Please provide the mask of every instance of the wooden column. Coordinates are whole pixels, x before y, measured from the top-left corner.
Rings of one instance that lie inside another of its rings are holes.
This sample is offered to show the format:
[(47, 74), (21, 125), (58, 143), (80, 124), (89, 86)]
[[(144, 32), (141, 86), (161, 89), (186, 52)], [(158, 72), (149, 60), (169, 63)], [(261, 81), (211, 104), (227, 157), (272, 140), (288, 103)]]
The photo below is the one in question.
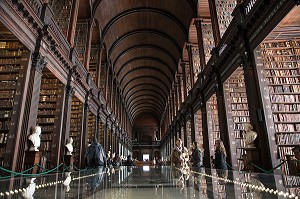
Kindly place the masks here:
[(85, 48), (84, 63), (84, 67), (89, 71), (90, 56), (91, 48), (92, 33), (94, 24), (95, 23), (93, 17), (92, 19), (88, 19), (88, 23), (87, 38), (87, 42)]
[[(40, 46), (37, 44), (35, 51), (32, 55), (32, 64), (30, 69), (29, 78), (26, 83), (28, 88), (25, 87), (24, 92), (27, 92), (23, 118), (21, 134), (16, 136), (16, 140), (19, 144), (12, 142), (11, 144), (15, 145), (14, 156), (12, 151), (7, 150), (5, 156), (9, 158), (3, 163), (6, 168), (10, 168), (14, 171), (19, 171), (23, 170), (24, 166), (25, 151), (29, 149), (28, 142), (28, 136), (30, 133), (32, 127), (36, 126), (36, 121), (38, 109), (40, 90), (42, 74), (42, 71), (46, 64), (44, 57), (41, 57), (39, 53)], [(10, 140), (8, 137), (7, 144), (8, 145), (10, 144)], [(36, 43), (39, 44), (41, 37)], [(12, 165), (8, 164), (12, 163)]]
[[(64, 111), (63, 109), (62, 131), (64, 133), (62, 133), (60, 142), (64, 145), (66, 144), (68, 139), (69, 139), (70, 131), (71, 112), (72, 104), (72, 98), (75, 92), (72, 83), (72, 78), (73, 80), (72, 74), (72, 70), (70, 70), (69, 73), (68, 80), (67, 84), (65, 88)], [(65, 147), (62, 147), (60, 151), (60, 157), (64, 157), (65, 153), (66, 155)]]
[(221, 39), (219, 26), (218, 21), (217, 13), (216, 8), (215, 1), (213, 0), (212, 1), (208, 1), (209, 3), (210, 14), (212, 23), (213, 37), (214, 37), (215, 45), (216, 46), (218, 45)]
[(182, 93), (181, 88), (182, 90), (182, 85), (181, 74), (179, 74), (177, 75), (178, 81), (178, 88), (179, 100), (178, 104), (180, 110), (181, 107), (182, 101)]
[(79, 0), (73, 0), (72, 3), (71, 14), (70, 19), (68, 32), (67, 37), (68, 42), (69, 42), (71, 47), (74, 47), (75, 43), (75, 33), (77, 20), (78, 14), (79, 4)]
[(194, 72), (193, 59), (192, 44), (187, 44), (186, 48), (188, 52), (189, 62), (190, 73), (190, 77), (191, 89), (193, 88), (194, 84)]
[(175, 89), (174, 87), (175, 93), (174, 97), (175, 95), (175, 113), (176, 111), (176, 114), (179, 109), (178, 105), (179, 107), (178, 96), (178, 84), (176, 84), (174, 85)]
[(100, 139), (100, 130), (101, 118), (100, 114), (101, 116), (101, 110), (102, 109), (98, 108), (96, 118), (96, 124), (95, 135), (95, 139), (96, 137), (99, 142), (99, 143), (104, 144), (102, 143), (101, 143), (99, 137)]
[(195, 140), (195, 132), (196, 134), (195, 129), (195, 118), (193, 110), (193, 107), (190, 107), (190, 119), (191, 123), (190, 121), (191, 127), (191, 142), (192, 144)]
[(200, 107), (201, 111), (202, 125), (203, 143), (204, 151), (203, 163), (205, 168), (209, 168), (211, 167), (210, 160), (210, 151), (209, 144), (208, 127), (207, 112), (206, 107), (206, 103), (204, 97), (204, 96), (201, 92), (201, 102)]
[(187, 135), (186, 124), (186, 120), (187, 119), (183, 118), (183, 125), (182, 126), (184, 130), (184, 143), (183, 143), (186, 148), (187, 145)]
[(85, 99), (84, 107), (83, 118), (83, 129), (80, 140), (81, 140), (80, 149), (80, 158), (79, 163), (80, 167), (85, 167), (85, 150), (87, 146), (87, 142), (88, 124), (89, 106), (89, 94), (91, 93), (87, 93)]
[(98, 59), (97, 67), (96, 84), (99, 89), (100, 87), (101, 73), (102, 59), (102, 55), (104, 48), (104, 46), (101, 42), (99, 45), (99, 51), (97, 61)]
[(198, 46), (199, 50), (200, 66), (200, 71), (202, 72), (205, 67), (206, 63), (205, 57), (204, 46), (202, 30), (202, 23), (201, 25), (202, 19), (197, 18), (199, 19), (195, 19), (194, 23), (197, 31)]
[(223, 90), (223, 86), (221, 81), (219, 72), (218, 72), (216, 67), (214, 66), (216, 81), (215, 90), (217, 99), (218, 113), (219, 121), (220, 135), (221, 139), (223, 142), (227, 152), (227, 162), (232, 165), (232, 160), (230, 146), (230, 138), (228, 132), (227, 124), (226, 113)]
[(186, 101), (187, 95), (187, 80), (186, 69), (185, 71), (186, 67), (185, 69), (186, 64), (185, 63), (181, 63), (182, 70), (183, 76), (183, 83), (184, 95), (184, 99), (182, 99), (184, 103), (185, 99)]

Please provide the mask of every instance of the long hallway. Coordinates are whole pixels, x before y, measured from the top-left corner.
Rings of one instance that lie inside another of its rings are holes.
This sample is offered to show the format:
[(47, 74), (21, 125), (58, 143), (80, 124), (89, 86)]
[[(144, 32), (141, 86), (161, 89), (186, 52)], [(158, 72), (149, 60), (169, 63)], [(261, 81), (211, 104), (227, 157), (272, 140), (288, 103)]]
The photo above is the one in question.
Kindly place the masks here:
[[(142, 167), (129, 171), (123, 167), (112, 173), (107, 171), (94, 175), (101, 178), (95, 196), (112, 197), (117, 193), (148, 197), (153, 190), (157, 197), (190, 198), (196, 197), (225, 198), (265, 198), (300, 197), (300, 0), (0, 0), (0, 188), (3, 197), (19, 198), (26, 186), (35, 187), (34, 197), (64, 198), (75, 192), (75, 198), (90, 197), (86, 183), (93, 178), (87, 172), (72, 172), (68, 180), (72, 180), (69, 193), (63, 183), (67, 174), (61, 172), (67, 168), (86, 168), (89, 164), (106, 165), (105, 158), (117, 164), (126, 162), (126, 158)], [(204, 166), (208, 171), (195, 175), (191, 173), (188, 180), (178, 181), (181, 175), (168, 169), (172, 166)], [(222, 182), (210, 176), (227, 176), (230, 181)], [(215, 168), (230, 169), (225, 172), (215, 172)], [(97, 152), (90, 153), (89, 147), (97, 147)], [(254, 184), (243, 187), (240, 182)], [(37, 178), (30, 186), (30, 177)], [(287, 196), (278, 196), (277, 190)], [(154, 169), (153, 165), (166, 165)], [(271, 188), (273, 193), (265, 195)], [(201, 187), (202, 179), (206, 187)]]

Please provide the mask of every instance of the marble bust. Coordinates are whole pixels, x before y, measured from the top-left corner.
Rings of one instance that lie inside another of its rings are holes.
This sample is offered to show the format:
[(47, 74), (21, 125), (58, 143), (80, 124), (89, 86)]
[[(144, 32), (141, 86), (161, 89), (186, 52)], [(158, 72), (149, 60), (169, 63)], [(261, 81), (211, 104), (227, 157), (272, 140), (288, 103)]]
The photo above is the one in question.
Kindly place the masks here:
[(23, 189), (22, 196), (23, 198), (28, 199), (33, 199), (33, 196), (35, 192), (36, 187), (36, 183), (33, 181), (37, 178), (29, 178), (31, 179), (26, 179), (26, 182), (27, 180), (29, 184), (26, 189)]
[(73, 140), (71, 137), (68, 142), (65, 146), (67, 149), (67, 154), (65, 155), (72, 155), (73, 149)]
[(255, 148), (254, 141), (257, 137), (258, 134), (254, 131), (253, 130), (253, 126), (251, 124), (247, 123), (245, 125), (245, 131), (243, 131), (243, 138), (245, 142), (245, 147), (250, 148)]
[(63, 183), (63, 184), (66, 188), (66, 192), (69, 192), (70, 188), (70, 183), (72, 179), (71, 176), (71, 172), (67, 172), (65, 173), (66, 177)]
[(29, 135), (28, 139), (31, 141), (32, 145), (30, 147), (29, 151), (39, 151), (38, 148), (39, 146), (40, 148), (41, 140), (40, 136), (41, 134), (41, 128), (40, 126), (36, 126), (33, 130), (32, 134), (30, 135)]

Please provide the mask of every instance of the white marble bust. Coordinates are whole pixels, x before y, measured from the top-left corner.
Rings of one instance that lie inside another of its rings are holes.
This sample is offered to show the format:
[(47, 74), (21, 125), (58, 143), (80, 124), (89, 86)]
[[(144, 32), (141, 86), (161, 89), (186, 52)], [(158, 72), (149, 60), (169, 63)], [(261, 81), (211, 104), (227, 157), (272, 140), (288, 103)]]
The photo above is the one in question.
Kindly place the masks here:
[[(35, 192), (36, 187), (36, 183), (33, 181), (37, 178), (33, 178), (29, 179), (29, 184), (27, 188), (25, 189), (23, 189), (22, 196), (23, 198), (28, 199), (33, 199), (33, 195)], [(26, 180), (27, 182), (27, 179)]]
[(63, 184), (66, 188), (66, 192), (69, 192), (70, 188), (70, 183), (72, 179), (71, 176), (71, 172), (67, 172), (65, 173), (66, 177), (63, 183)]
[(72, 155), (73, 149), (73, 140), (74, 139), (70, 138), (68, 143), (65, 145), (67, 149), (67, 154), (65, 155)]
[(29, 151), (39, 151), (38, 148), (39, 146), (40, 148), (41, 140), (40, 136), (41, 134), (41, 128), (40, 126), (36, 126), (33, 130), (32, 134), (30, 135), (29, 135), (28, 139), (31, 141), (32, 145), (30, 147)]
[(245, 147), (250, 148), (255, 148), (254, 141), (257, 137), (257, 133), (254, 131), (253, 130), (253, 126), (251, 124), (247, 123), (245, 125), (245, 131), (243, 133), (243, 138), (245, 142)]

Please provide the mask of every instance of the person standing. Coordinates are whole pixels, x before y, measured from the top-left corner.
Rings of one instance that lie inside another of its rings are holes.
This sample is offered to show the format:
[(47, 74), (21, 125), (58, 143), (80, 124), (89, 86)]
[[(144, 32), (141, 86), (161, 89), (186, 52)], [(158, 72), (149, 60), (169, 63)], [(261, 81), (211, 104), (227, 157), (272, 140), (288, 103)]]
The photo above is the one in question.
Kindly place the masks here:
[(177, 138), (176, 141), (176, 145), (172, 152), (171, 159), (171, 165), (177, 167), (182, 167), (187, 166), (187, 163), (189, 159), (188, 150), (187, 148), (183, 146), (182, 140), (179, 138)]
[(215, 169), (218, 169), (227, 170), (226, 157), (227, 157), (226, 150), (222, 141), (220, 140), (216, 140), (215, 143), (215, 157), (214, 161)]
[(193, 142), (192, 149), (193, 147), (191, 158), (192, 167), (194, 168), (198, 168), (203, 167), (203, 155), (202, 151), (198, 148), (198, 144), (197, 142)]
[(106, 156), (103, 149), (101, 144), (100, 144), (96, 138), (94, 138), (93, 141), (88, 147), (86, 151), (86, 165), (89, 167), (95, 167), (102, 166), (106, 166)]

